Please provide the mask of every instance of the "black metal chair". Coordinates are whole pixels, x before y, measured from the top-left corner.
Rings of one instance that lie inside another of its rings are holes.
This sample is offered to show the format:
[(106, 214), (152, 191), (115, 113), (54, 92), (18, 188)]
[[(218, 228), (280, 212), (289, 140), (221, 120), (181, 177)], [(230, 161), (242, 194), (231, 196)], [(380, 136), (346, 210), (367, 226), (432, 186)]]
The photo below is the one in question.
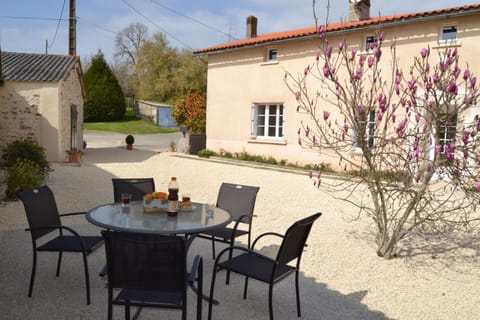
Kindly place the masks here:
[(143, 200), (143, 196), (148, 193), (151, 193), (155, 191), (155, 186), (153, 178), (112, 178), (114, 199), (114, 202), (121, 202), (121, 193), (130, 193), (132, 196), (132, 201)]
[[(235, 246), (224, 249), (218, 256), (215, 261), (211, 283), (209, 302), (208, 319), (212, 319), (212, 305), (216, 275), (217, 272), (224, 269), (228, 272), (234, 272), (245, 276), (244, 293), (243, 297), (245, 300), (247, 295), (248, 279), (251, 278), (269, 284), (269, 312), (270, 320), (273, 320), (273, 306), (272, 302), (273, 286), (275, 284), (290, 274), (295, 272), (295, 281), (297, 312), (298, 317), (301, 316), (298, 278), (301, 258), (305, 244), (314, 221), (320, 217), (322, 213), (317, 213), (306, 218), (299, 220), (289, 227), (284, 235), (272, 232), (263, 233), (255, 239), (250, 250), (244, 247)], [(275, 260), (271, 258), (254, 251), (254, 247), (258, 240), (265, 236), (271, 235), (283, 238)], [(222, 257), (225, 253), (229, 252), (229, 256), (235, 250), (243, 251), (243, 253), (224, 261), (220, 261)], [(296, 266), (289, 265), (289, 263), (296, 259)]]
[[(138, 317), (143, 307), (166, 308), (182, 309), (182, 319), (186, 320), (187, 300), (187, 284), (193, 284), (197, 276), (198, 282), (197, 309), (197, 319), (202, 319), (202, 308), (203, 264), (202, 259), (199, 255), (194, 258), (192, 270), (187, 275), (186, 268), (186, 243), (184, 237), (150, 234), (142, 234), (104, 230), (102, 234), (105, 240), (108, 275), (108, 320), (112, 319), (113, 313), (113, 305), (123, 305), (125, 309), (125, 319), (130, 319), (130, 306), (138, 307), (134, 319)], [(113, 289), (120, 289), (115, 298), (113, 296)]]
[[(233, 227), (229, 226), (222, 228), (204, 232), (196, 236), (198, 237), (208, 239), (212, 241), (212, 251), (213, 259), (215, 259), (215, 241), (226, 243), (230, 245), (234, 244), (235, 238), (244, 235), (248, 235), (248, 248), (250, 248), (251, 240), (251, 229), (255, 204), (259, 187), (227, 183), (222, 183), (217, 198), (216, 206), (229, 212), (234, 223)], [(242, 228), (239, 228), (240, 224), (247, 225)]]
[[(84, 268), (86, 287), (86, 292), (87, 304), (90, 304), (90, 291), (88, 267), (86, 257), (97, 247), (104, 241), (101, 236), (80, 236), (76, 231), (69, 227), (61, 225), (60, 217), (82, 214), (86, 212), (80, 212), (64, 214), (59, 214), (55, 199), (52, 190), (47, 186), (43, 186), (37, 189), (34, 189), (17, 193), (17, 197), (23, 202), (29, 225), (26, 231), (30, 231), (33, 248), (33, 259), (31, 275), (28, 296), (31, 297), (32, 295), (36, 269), (37, 255), (37, 251), (59, 252), (57, 265), (56, 276), (59, 276), (62, 257), (62, 252), (75, 252), (82, 253)], [(39, 245), (36, 241), (45, 236), (57, 230), (59, 231), (59, 235)], [(72, 235), (64, 235), (64, 231), (69, 233)]]

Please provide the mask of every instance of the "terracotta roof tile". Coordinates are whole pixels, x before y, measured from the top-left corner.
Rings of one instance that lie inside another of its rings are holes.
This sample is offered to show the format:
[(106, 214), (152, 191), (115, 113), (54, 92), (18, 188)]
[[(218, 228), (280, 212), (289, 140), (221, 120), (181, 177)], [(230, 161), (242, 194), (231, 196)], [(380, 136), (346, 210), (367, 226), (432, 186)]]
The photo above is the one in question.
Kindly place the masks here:
[(25, 53), (7, 52), (1, 51), (2, 70), (1, 70), (3, 79), (7, 81), (32, 81), (53, 82), (57, 82), (65, 78), (68, 72), (74, 67), (78, 60), (78, 57), (63, 55), (35, 54)]
[[(331, 32), (343, 30), (352, 30), (358, 28), (374, 25), (383, 24), (392, 22), (413, 20), (423, 17), (432, 17), (436, 15), (441, 15), (451, 13), (459, 13), (469, 11), (476, 12), (480, 12), (480, 4), (460, 6), (449, 8), (413, 13), (373, 17), (367, 20), (359, 21), (349, 21), (332, 23), (328, 25), (327, 32)], [(239, 48), (254, 46), (262, 44), (295, 38), (299, 38), (316, 35), (317, 30), (314, 26), (310, 27), (280, 32), (275, 32), (266, 34), (262, 34), (250, 39), (245, 39), (218, 45), (194, 51), (193, 54), (200, 55)]]

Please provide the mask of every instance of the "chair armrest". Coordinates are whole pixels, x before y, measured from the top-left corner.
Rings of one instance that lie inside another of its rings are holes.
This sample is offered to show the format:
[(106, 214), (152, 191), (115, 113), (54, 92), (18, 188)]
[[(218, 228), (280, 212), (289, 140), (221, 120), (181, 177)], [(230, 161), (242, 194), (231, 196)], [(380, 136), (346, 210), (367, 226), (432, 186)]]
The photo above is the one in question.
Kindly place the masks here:
[(81, 236), (73, 229), (69, 227), (61, 225), (53, 225), (49, 226), (45, 226), (32, 228), (26, 228), (25, 231), (31, 231), (47, 229), (63, 229), (68, 231), (77, 238), (80, 242), (82, 249), (82, 251), (86, 251), (86, 247), (84, 242)]
[(224, 249), (218, 254), (216, 259), (215, 260), (214, 270), (216, 270), (218, 262), (219, 262), (221, 257), (227, 252), (237, 250), (242, 251), (248, 254), (251, 254), (259, 256), (266, 260), (268, 260), (276, 264), (276, 260), (247, 248), (239, 246), (231, 246)]
[(252, 214), (244, 214), (246, 215), (241, 215), (237, 220), (236, 218), (235, 223), (232, 229), (231, 236), (231, 241), (232, 245), (233, 243), (235, 232), (238, 228), (239, 223), (242, 222), (245, 218), (249, 218), (251, 223), (251, 219), (256, 216)]
[(84, 215), (87, 213), (85, 212), (71, 212), (73, 213), (69, 213), (59, 214), (60, 217), (65, 216), (81, 215), (83, 214)]
[(203, 260), (201, 256), (199, 255), (198, 255), (194, 257), (194, 261), (193, 261), (190, 273), (188, 274), (187, 281), (188, 282), (193, 284), (194, 283), (198, 273), (199, 273), (201, 277), (203, 273)]
[(265, 233), (264, 233), (255, 238), (255, 240), (253, 242), (251, 247), (252, 249), (253, 250), (257, 241), (266, 236), (276, 236), (282, 238), (284, 238), (284, 235), (274, 232), (267, 232)]

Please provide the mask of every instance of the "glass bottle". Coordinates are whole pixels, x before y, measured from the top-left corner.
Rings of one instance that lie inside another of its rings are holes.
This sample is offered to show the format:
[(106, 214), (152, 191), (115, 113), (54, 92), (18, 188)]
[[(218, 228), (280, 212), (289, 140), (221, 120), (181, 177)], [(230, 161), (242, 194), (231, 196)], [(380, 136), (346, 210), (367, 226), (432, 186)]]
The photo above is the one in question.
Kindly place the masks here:
[(178, 181), (177, 183), (176, 177), (172, 177), (171, 180), (168, 185), (168, 204), (167, 215), (170, 216), (175, 216), (178, 214), (179, 208), (178, 194), (179, 190)]

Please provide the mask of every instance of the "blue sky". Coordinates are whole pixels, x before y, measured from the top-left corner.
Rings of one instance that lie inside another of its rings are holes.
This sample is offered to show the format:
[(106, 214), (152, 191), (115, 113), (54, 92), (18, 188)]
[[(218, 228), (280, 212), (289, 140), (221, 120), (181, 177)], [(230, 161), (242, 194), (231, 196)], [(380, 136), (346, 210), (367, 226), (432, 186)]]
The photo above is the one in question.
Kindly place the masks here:
[[(310, 26), (314, 25), (312, 10), (312, 0), (126, 0), (77, 0), (76, 16), (78, 17), (77, 30), (77, 53), (84, 59), (89, 58), (101, 48), (107, 60), (112, 61), (115, 35), (130, 24), (139, 22), (146, 25), (150, 33), (161, 32), (166, 34), (170, 45), (181, 48), (198, 49), (226, 42), (232, 39), (241, 39), (245, 37), (246, 16), (255, 15), (258, 19), (258, 33), (274, 32)], [(48, 39), (48, 53), (64, 54), (68, 52), (68, 18), (69, 0), (21, 0), (9, 1), (3, 0), (0, 6), (0, 43), (2, 50), (19, 52), (44, 53)], [(423, 11), (477, 3), (478, 1), (455, 0), (371, 0), (371, 16)], [(348, 0), (330, 0), (330, 11), (329, 18), (331, 22), (345, 20), (348, 14)], [(327, 0), (316, 0), (316, 13), (320, 20), (324, 21), (327, 4)], [(63, 8), (63, 20), (59, 20)]]

